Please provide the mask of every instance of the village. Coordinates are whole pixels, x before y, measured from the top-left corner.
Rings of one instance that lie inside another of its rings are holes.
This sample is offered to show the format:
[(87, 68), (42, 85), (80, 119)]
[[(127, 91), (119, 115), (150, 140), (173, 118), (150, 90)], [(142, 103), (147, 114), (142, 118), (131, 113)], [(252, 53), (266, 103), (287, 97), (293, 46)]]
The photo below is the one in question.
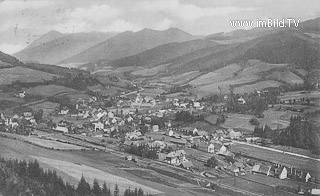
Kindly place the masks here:
[[(93, 96), (88, 99), (78, 98), (72, 109), (62, 103), (53, 114), (45, 115), (41, 109), (36, 111), (26, 108), (11, 116), (1, 114), (0, 130), (3, 132), (24, 135), (24, 140), (46, 148), (65, 150), (59, 147), (59, 143), (79, 146), (83, 150), (95, 150), (106, 151), (111, 150), (125, 152), (124, 158), (128, 161), (132, 161), (138, 163), (144, 160), (152, 160), (162, 162), (202, 176), (209, 179), (214, 180), (228, 176), (232, 176), (246, 180), (255, 181), (262, 178), (261, 183), (267, 183), (268, 179), (274, 179), (278, 184), (275, 188), (289, 192), (302, 194), (312, 191), (318, 191), (319, 178), (312, 171), (284, 161), (280, 158), (272, 160), (267, 157), (259, 157), (243, 149), (243, 145), (247, 148), (260, 148), (272, 152), (272, 139), (261, 137), (254, 132), (250, 132), (234, 127), (222, 126), (232, 113), (257, 115), (249, 122), (265, 132), (268, 123), (259, 123), (259, 119), (264, 117), (263, 110), (279, 111), (294, 110), (295, 114), (299, 112), (311, 112), (294, 109), (294, 103), (301, 103), (311, 104), (303, 96), (293, 100), (290, 96), (280, 98), (279, 93), (272, 89), (241, 95), (225, 94), (198, 100), (193, 96), (172, 98), (162, 94), (146, 95), (143, 88), (137, 91), (132, 93), (122, 93), (116, 97), (108, 98), (107, 102), (114, 103), (110, 108), (103, 105), (106, 100)], [(248, 102), (262, 97), (270, 101), (249, 106)], [(26, 96), (22, 90), (17, 96), (22, 99)], [(277, 153), (286, 153), (282, 150), (277, 150)], [(215, 188), (206, 184), (204, 187)], [(56, 143), (45, 142), (41, 141), (51, 141)], [(293, 155), (299, 157), (299, 153)]]

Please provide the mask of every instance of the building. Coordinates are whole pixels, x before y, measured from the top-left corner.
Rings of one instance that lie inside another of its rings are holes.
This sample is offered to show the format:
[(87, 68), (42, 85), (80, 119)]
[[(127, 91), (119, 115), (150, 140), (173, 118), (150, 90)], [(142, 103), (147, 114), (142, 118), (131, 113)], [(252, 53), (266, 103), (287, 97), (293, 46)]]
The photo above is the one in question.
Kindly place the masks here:
[(207, 148), (208, 153), (214, 153), (215, 151), (214, 152), (215, 147), (213, 143), (210, 143), (208, 147)]
[(66, 127), (58, 126), (54, 129), (57, 131), (65, 133), (68, 133), (68, 128)]

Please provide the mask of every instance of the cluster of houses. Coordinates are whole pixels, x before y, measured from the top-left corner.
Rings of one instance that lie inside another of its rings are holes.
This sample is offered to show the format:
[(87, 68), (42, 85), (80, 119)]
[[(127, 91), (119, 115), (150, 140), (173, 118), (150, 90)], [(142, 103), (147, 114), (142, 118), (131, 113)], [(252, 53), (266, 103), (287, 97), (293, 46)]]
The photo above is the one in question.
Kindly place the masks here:
[(302, 171), (297, 169), (297, 168), (285, 166), (286, 165), (278, 164), (267, 165), (263, 164), (257, 164), (252, 167), (252, 172), (254, 173), (258, 173), (263, 174), (267, 176), (274, 177), (281, 179), (294, 179), (306, 182), (310, 182), (312, 178), (311, 174), (308, 172)]

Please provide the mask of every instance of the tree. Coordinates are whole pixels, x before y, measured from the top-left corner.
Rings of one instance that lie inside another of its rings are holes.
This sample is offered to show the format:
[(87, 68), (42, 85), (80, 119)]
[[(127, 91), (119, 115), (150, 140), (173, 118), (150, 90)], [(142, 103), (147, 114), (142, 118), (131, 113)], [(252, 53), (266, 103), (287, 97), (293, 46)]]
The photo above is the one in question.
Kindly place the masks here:
[(94, 179), (93, 183), (92, 192), (94, 196), (102, 196), (102, 191), (97, 179)]
[(82, 176), (79, 183), (78, 184), (78, 188), (77, 186), (76, 193), (80, 196), (87, 196), (91, 194), (91, 189), (89, 183), (87, 183), (83, 175)]
[(206, 166), (209, 167), (213, 168), (217, 166), (218, 165), (218, 161), (213, 155), (211, 158), (207, 160)]
[(111, 192), (109, 188), (107, 186), (105, 181), (102, 188), (102, 195), (105, 196), (111, 196)]
[(117, 182), (115, 185), (114, 192), (114, 196), (120, 196), (120, 192)]

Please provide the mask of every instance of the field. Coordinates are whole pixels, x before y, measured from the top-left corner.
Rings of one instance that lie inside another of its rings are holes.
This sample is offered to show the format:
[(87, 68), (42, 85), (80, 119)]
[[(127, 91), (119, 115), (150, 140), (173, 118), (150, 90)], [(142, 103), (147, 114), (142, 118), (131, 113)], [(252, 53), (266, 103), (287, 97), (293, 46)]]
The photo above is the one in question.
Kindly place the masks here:
[(225, 80), (229, 78), (233, 77), (233, 74), (241, 69), (242, 68), (238, 65), (236, 64), (232, 64), (217, 70), (213, 72), (210, 72), (195, 79), (190, 82), (189, 83), (189, 84), (194, 86), (198, 86), (215, 83)]
[(0, 101), (1, 101), (5, 100), (14, 102), (19, 103), (24, 103), (24, 100), (19, 98), (14, 97), (13, 94), (14, 93), (10, 93), (0, 92)]
[(185, 73), (177, 75), (176, 75), (165, 77), (160, 78), (159, 81), (159, 82), (171, 84), (183, 84), (190, 81), (191, 80), (201, 75), (201, 72), (197, 71), (192, 71), (190, 72)]
[(60, 77), (57, 75), (51, 74), (26, 68), (20, 67), (12, 67), (14, 68), (10, 68), (0, 69), (0, 85), (5, 85), (10, 84), (15, 81), (20, 81), (21, 83), (25, 83), (40, 82), (52, 80), (55, 77)]
[(154, 76), (161, 72), (162, 72), (166, 69), (169, 64), (162, 64), (164, 65), (159, 65), (155, 67), (147, 69), (143, 69), (135, 71), (134, 70), (131, 74), (135, 75), (136, 76)]
[(240, 93), (240, 94), (253, 92), (255, 91), (264, 89), (270, 87), (278, 87), (283, 84), (282, 83), (275, 81), (269, 80), (264, 81), (258, 82), (254, 84), (246, 85), (241, 86), (234, 89), (234, 93)]
[(52, 96), (59, 93), (68, 92), (77, 92), (76, 90), (62, 86), (54, 85), (40, 85), (35, 87), (24, 89), (25, 90), (27, 94), (38, 95), (40, 95), (46, 97)]
[(290, 119), (290, 118), (293, 114), (293, 112), (289, 111), (277, 111), (270, 109), (263, 112), (264, 116), (264, 117), (259, 119), (259, 122), (267, 125), (272, 129), (278, 129), (276, 128), (282, 129), (287, 127), (288, 125), (289, 127)]
[(0, 135), (5, 136), (18, 138), (18, 139), (29, 142), (33, 144), (47, 148), (57, 149), (62, 150), (79, 150), (84, 149), (83, 147), (75, 146), (75, 145), (58, 142), (57, 141), (41, 139), (37, 137), (32, 136), (28, 137), (29, 136), (16, 135), (4, 133), (1, 132)]
[(305, 92), (299, 91), (292, 91), (294, 92), (290, 92), (282, 94), (280, 97), (281, 100), (296, 99), (307, 98), (311, 99), (312, 98), (319, 99), (320, 97), (320, 92), (318, 91)]
[(286, 70), (282, 71), (281, 69), (280, 71), (276, 71), (266, 77), (267, 79), (281, 81), (285, 83), (294, 84), (302, 84), (304, 82), (303, 79), (298, 76), (290, 71)]
[(43, 102), (35, 105), (30, 105), (29, 107), (35, 110), (39, 110), (42, 109), (43, 111), (43, 115), (48, 115), (54, 112), (55, 110), (59, 105), (60, 104), (52, 102), (48, 101), (45, 101), (47, 102)]
[(37, 159), (37, 160), (46, 164), (49, 165), (57, 170), (59, 170), (76, 179), (79, 180), (81, 179), (82, 175), (85, 176), (86, 180), (91, 184), (92, 184), (94, 179), (97, 179), (99, 182), (99, 184), (103, 184), (105, 182), (110, 187), (114, 187), (116, 183), (117, 184), (118, 184), (120, 190), (123, 191), (128, 188), (131, 187), (135, 187), (143, 189), (146, 192), (152, 194), (158, 194), (163, 193), (157, 190), (137, 183), (126, 179), (94, 168), (83, 164), (77, 164), (65, 161), (58, 160), (42, 157), (37, 156), (33, 156), (33, 158)]
[(230, 87), (231, 85), (235, 85), (244, 84), (256, 81), (260, 79), (259, 76), (255, 75), (247, 75), (249, 76), (241, 77), (238, 76), (231, 79), (207, 85), (193, 89), (193, 92), (200, 95), (200, 96), (204, 96), (209, 95), (213, 93), (219, 93), (220, 91), (218, 87), (220, 87), (222, 93), (229, 93), (230, 91)]
[(226, 116), (228, 116), (223, 124), (219, 125), (222, 127), (227, 128), (235, 128), (243, 130), (253, 131), (255, 126), (252, 125), (248, 122), (254, 117), (253, 115), (237, 114), (229, 114)]

